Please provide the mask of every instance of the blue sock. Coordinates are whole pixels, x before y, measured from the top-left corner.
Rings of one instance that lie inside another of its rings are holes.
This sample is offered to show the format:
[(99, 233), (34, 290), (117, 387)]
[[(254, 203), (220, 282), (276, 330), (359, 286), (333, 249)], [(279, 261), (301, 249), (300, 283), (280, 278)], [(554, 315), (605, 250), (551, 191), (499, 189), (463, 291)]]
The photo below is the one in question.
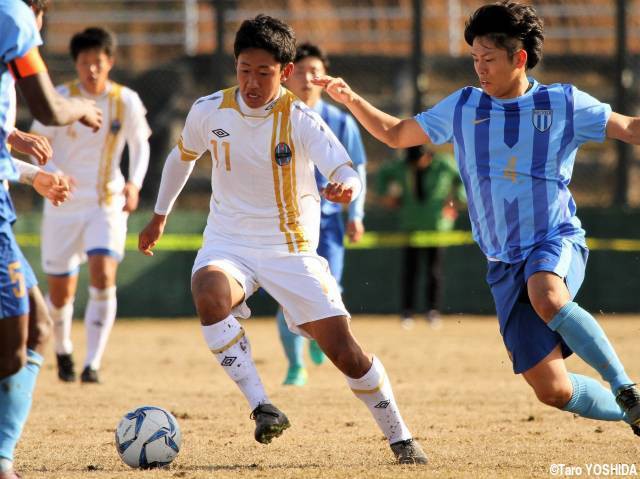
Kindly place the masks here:
[(32, 394), (43, 358), (35, 351), (27, 350), (27, 364), (15, 374), (0, 380), (0, 457), (13, 460), (13, 453), (29, 413), (32, 400)]
[(633, 383), (627, 375), (622, 364), (616, 354), (606, 335), (593, 316), (574, 302), (568, 302), (548, 324), (549, 328), (559, 333), (567, 345), (582, 359), (599, 373), (603, 379), (611, 385), (611, 389), (615, 394), (620, 387)]
[(625, 414), (618, 405), (615, 400), (615, 396), (597, 381), (589, 377), (577, 374), (569, 373), (569, 377), (572, 383), (573, 391), (571, 399), (562, 409), (565, 411), (572, 412), (586, 418), (608, 421), (621, 421), (625, 419)]
[(289, 362), (289, 367), (304, 367), (303, 352), (304, 338), (290, 331), (287, 326), (282, 309), (280, 307), (276, 317), (280, 338), (286, 355)]

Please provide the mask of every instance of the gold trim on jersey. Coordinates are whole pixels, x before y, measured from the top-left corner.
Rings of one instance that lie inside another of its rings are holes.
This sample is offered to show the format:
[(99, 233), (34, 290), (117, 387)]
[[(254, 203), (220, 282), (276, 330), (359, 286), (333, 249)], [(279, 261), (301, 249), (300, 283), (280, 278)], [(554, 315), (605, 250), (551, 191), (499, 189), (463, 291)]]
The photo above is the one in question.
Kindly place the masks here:
[(214, 354), (219, 354), (227, 350), (237, 343), (238, 342), (245, 336), (245, 332), (243, 328), (241, 328), (240, 332), (228, 343), (224, 346), (218, 349), (210, 349), (210, 351)]
[[(70, 97), (74, 97), (81, 96), (80, 83), (78, 79), (71, 81), (67, 82), (64, 84), (68, 89)], [(75, 128), (76, 127), (74, 122), (66, 127), (66, 134), (70, 139), (75, 140), (78, 135)]]
[[(246, 118), (267, 119), (271, 113), (271, 109), (265, 109), (264, 115), (250, 115), (243, 112), (242, 111), (238, 102), (237, 97), (239, 88), (236, 86), (222, 90), (223, 98), (218, 108), (219, 109), (232, 109), (238, 112), (242, 117)], [(272, 106), (279, 102), (279, 98), (274, 100)]]
[(69, 91), (69, 96), (81, 96), (81, 93), (79, 80), (75, 80), (65, 83), (65, 85)]
[[(276, 203), (278, 207), (280, 230), (284, 233), (289, 252), (298, 252), (309, 251), (309, 244), (299, 220), (300, 212), (297, 195), (296, 158), (291, 129), (291, 107), (296, 98), (292, 93), (285, 91), (282, 97), (277, 101), (272, 110), (273, 116), (273, 126), (271, 146), (271, 157)], [(276, 146), (281, 143), (286, 143), (291, 151), (291, 159), (286, 165), (279, 165), (276, 161)]]
[[(122, 91), (122, 85), (111, 82), (111, 88), (108, 94), (109, 110), (107, 128), (107, 133), (103, 149), (99, 173), (98, 189), (99, 201), (100, 204), (110, 205), (112, 200), (112, 194), (109, 190), (108, 185), (112, 171), (114, 152), (119, 134), (122, 129), (123, 122), (124, 106), (121, 93)], [(117, 126), (117, 129), (113, 128)]]
[(353, 389), (352, 387), (352, 392), (357, 395), (360, 394), (373, 394), (379, 391), (382, 387), (386, 378), (386, 373), (381, 379), (378, 385), (374, 388), (369, 390), (365, 389)]
[(280, 231), (284, 233), (285, 237), (285, 241), (288, 246), (289, 252), (293, 252), (293, 242), (290, 233), (285, 228), (285, 217), (281, 195), (280, 186), (280, 175), (276, 161), (275, 152), (278, 124), (278, 120), (281, 115), (281, 112), (273, 112), (274, 119), (273, 120), (273, 125), (271, 145), (271, 160), (274, 185), (274, 189), (276, 204), (278, 208), (279, 226)]
[(237, 111), (244, 116), (241, 111), (238, 103), (236, 97), (236, 92), (238, 89), (237, 85), (236, 87), (232, 87), (222, 90), (223, 98), (218, 108), (220, 109), (229, 108), (233, 109)]
[(181, 154), (180, 157), (181, 161), (193, 161), (197, 159), (200, 155), (196, 152), (192, 150), (187, 149), (184, 145), (182, 135), (178, 142), (178, 148)]

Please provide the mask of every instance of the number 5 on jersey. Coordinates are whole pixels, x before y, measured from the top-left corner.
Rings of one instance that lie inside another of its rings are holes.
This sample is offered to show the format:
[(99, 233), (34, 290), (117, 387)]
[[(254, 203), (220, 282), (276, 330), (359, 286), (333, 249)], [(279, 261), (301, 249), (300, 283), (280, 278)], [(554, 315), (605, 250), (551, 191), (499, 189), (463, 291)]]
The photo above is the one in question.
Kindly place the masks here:
[(12, 290), (16, 298), (20, 298), (25, 296), (26, 292), (25, 282), (23, 273), (20, 271), (21, 267), (21, 263), (19, 261), (15, 261), (8, 265), (8, 271), (11, 283), (17, 285)]
[[(228, 141), (222, 141), (221, 144), (223, 150), (224, 156), (225, 168), (226, 172), (231, 170), (230, 155), (230, 145)], [(212, 149), (214, 157), (215, 163), (215, 167), (218, 168), (219, 166), (219, 160), (218, 141), (214, 139), (215, 140), (211, 140)]]

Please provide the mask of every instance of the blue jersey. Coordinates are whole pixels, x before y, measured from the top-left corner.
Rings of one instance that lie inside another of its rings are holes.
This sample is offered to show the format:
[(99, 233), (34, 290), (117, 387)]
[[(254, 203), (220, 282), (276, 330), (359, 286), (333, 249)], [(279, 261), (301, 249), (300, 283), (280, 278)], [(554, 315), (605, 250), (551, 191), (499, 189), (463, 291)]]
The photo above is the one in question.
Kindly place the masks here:
[[(363, 185), (361, 195), (349, 205), (349, 219), (362, 219), (364, 215), (364, 202), (366, 194), (366, 181), (365, 172), (366, 156), (359, 129), (352, 116), (339, 108), (320, 100), (313, 108), (322, 118), (339, 140), (351, 158), (354, 168), (360, 175)], [(342, 204), (331, 202), (323, 197), (321, 207), (322, 214), (334, 214), (342, 211)], [(316, 169), (315, 171), (317, 184), (319, 189), (324, 188), (329, 181)]]
[(466, 87), (454, 93), (429, 110), (419, 114), (415, 118), (434, 144), (453, 143), (456, 158), (465, 188), (474, 239), (488, 258), (510, 263), (523, 261), (535, 246), (547, 240), (567, 238), (584, 245), (584, 231), (576, 215), (576, 205), (568, 188), (578, 147), (586, 141), (603, 141), (611, 108), (569, 84), (542, 85), (531, 78), (532, 88), (519, 98), (504, 100), (492, 98), (476, 87)]
[(32, 10), (22, 0), (0, 0), (0, 179), (16, 180), (18, 176), (6, 144), (7, 133), (5, 126), (10, 106), (10, 89), (14, 88), (12, 79), (8, 67), (9, 63), (23, 56), (33, 48), (42, 43)]

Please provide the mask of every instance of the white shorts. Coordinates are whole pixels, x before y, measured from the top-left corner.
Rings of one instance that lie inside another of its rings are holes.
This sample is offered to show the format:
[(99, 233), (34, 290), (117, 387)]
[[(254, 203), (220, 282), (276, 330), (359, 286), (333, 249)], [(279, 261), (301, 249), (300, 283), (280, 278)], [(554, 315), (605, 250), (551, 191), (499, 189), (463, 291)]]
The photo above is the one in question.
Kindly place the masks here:
[(194, 263), (192, 274), (206, 266), (215, 266), (225, 271), (238, 281), (245, 294), (245, 302), (235, 307), (231, 314), (240, 318), (247, 318), (251, 315), (246, 301), (259, 287), (263, 287), (283, 308), (284, 315), (289, 329), (295, 333), (308, 336), (298, 325), (334, 316), (350, 316), (343, 303), (338, 284), (330, 272), (327, 261), (314, 252), (304, 253), (292, 253), (231, 244), (205, 240), (203, 247), (199, 250)]
[(79, 265), (85, 262), (88, 255), (96, 254), (109, 255), (114, 257), (119, 261), (123, 258), (127, 231), (128, 214), (122, 211), (122, 207), (119, 203), (107, 209), (99, 206), (76, 211), (61, 213), (57, 212), (49, 214), (46, 208), (43, 217), (41, 233), (41, 258), (43, 271), (47, 274), (54, 275), (67, 275), (77, 273)]

